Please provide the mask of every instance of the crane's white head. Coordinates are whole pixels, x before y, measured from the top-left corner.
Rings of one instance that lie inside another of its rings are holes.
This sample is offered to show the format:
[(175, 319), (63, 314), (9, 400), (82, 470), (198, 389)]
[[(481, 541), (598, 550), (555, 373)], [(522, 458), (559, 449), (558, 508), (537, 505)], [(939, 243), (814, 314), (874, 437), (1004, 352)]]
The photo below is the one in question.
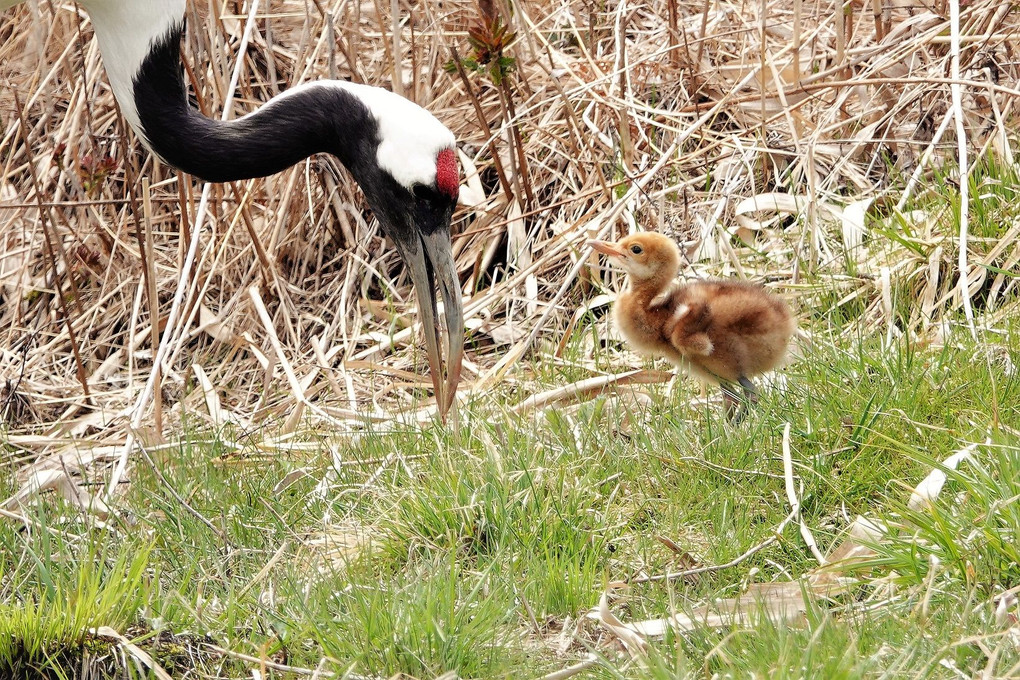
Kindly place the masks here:
[(381, 88), (354, 83), (334, 81), (357, 97), (368, 109), (377, 123), (379, 144), (376, 153), (378, 164), (400, 184), (412, 192), (417, 185), (425, 185), (454, 195), (459, 188), (459, 178), (454, 150), (455, 139), (453, 133), (429, 112), (412, 101)]
[[(317, 88), (336, 88), (352, 95), (354, 100), (370, 114), (370, 124), (363, 125), (360, 116), (350, 110), (342, 115), (342, 120), (361, 128), (344, 131), (343, 135), (349, 139), (357, 135), (374, 142), (371, 159), (360, 159), (375, 165), (407, 191), (413, 193), (420, 187), (426, 187), (456, 200), (459, 190), (459, 174), (453, 133), (427, 110), (407, 99), (382, 88), (344, 81), (318, 81), (289, 89), (279, 99)], [(350, 168), (357, 174), (356, 164), (348, 163)]]
[[(461, 292), (451, 248), (450, 225), (459, 194), (460, 180), (453, 133), (429, 112), (411, 101), (384, 89), (341, 81), (321, 81), (308, 87), (336, 88), (353, 97), (325, 98), (340, 109), (336, 122), (345, 141), (335, 152), (358, 181), (384, 232), (393, 242), (405, 263), (418, 295), (432, 375), (441, 412), (450, 407), (460, 377), (463, 347), (463, 329)], [(438, 335), (435, 331), (438, 312), (436, 298), (432, 293), (437, 283), (444, 302), (448, 339), (446, 383), (440, 386)]]

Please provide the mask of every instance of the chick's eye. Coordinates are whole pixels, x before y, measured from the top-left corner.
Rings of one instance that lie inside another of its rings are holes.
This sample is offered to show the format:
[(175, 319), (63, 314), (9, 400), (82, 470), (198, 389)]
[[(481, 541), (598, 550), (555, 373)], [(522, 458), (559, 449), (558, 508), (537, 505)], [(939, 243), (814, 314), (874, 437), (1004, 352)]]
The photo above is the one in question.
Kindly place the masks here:
[(637, 255), (642, 253), (643, 251), (641, 247), (641, 246), (635, 244), (630, 247), (630, 251), (634, 254)]

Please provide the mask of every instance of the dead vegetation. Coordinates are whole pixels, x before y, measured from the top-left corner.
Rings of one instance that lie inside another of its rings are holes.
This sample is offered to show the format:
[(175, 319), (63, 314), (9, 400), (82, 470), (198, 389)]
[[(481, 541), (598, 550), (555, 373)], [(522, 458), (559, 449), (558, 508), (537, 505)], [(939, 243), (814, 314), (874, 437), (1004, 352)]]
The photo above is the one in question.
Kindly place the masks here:
[[(259, 9), (242, 56), (248, 9), (238, 2), (190, 2), (184, 56), (197, 105), (208, 115), (220, 116), (234, 66), (243, 57), (231, 115), (240, 116), (289, 86), (331, 76), (391, 87), (429, 108), (457, 134), (466, 179), (454, 234), (470, 342), (462, 390), (491, 390), (542, 338), (557, 346), (578, 320), (574, 310), (604, 291), (583, 240), (654, 228), (684, 240), (703, 239), (696, 270), (766, 280), (809, 316), (814, 308), (859, 304), (859, 323), (920, 337), (963, 305), (997, 310), (1010, 302), (1020, 256), (1020, 222), (1007, 222), (998, 235), (961, 232), (952, 206), (915, 207), (933, 182), (958, 182), (956, 140), (962, 131), (971, 162), (981, 153), (1011, 170), (1018, 18), (1009, 3), (981, 0), (962, 7), (958, 50), (950, 37), (950, 5), (940, 2), (662, 1), (482, 3), (455, 1), (403, 3), (276, 0)], [(317, 157), (270, 178), (210, 187), (207, 212), (199, 208), (202, 185), (178, 175), (145, 152), (118, 116), (87, 17), (70, 4), (26, 3), (0, 16), (0, 411), (20, 461), (63, 449), (76, 440), (122, 445), (153, 365), (157, 332), (170, 331), (154, 401), (138, 414), (136, 434), (155, 438), (185, 411), (251, 433), (267, 426), (356, 429), (368, 416), (384, 422), (428, 403), (429, 393), (408, 279), (367, 213), (359, 191), (334, 158)], [(198, 239), (192, 276), (179, 287), (192, 236)], [(893, 309), (893, 289), (914, 302), (907, 311)], [(960, 296), (959, 265), (968, 273), (968, 295)], [(178, 291), (182, 313), (169, 318)]]

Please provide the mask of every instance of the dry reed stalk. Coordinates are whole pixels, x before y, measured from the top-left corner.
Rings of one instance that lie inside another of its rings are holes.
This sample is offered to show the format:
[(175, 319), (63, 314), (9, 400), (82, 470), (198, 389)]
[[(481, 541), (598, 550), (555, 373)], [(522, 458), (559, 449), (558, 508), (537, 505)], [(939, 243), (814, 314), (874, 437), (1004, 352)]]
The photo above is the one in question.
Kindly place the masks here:
[[(148, 296), (150, 325), (149, 338), (154, 340), (159, 335), (159, 304), (157, 290), (156, 273), (153, 265), (155, 254), (153, 245), (152, 220), (151, 188), (147, 177), (142, 179), (142, 199), (144, 230), (144, 239), (139, 238), (139, 244), (141, 255), (140, 259), (143, 272), (143, 283)], [(162, 434), (162, 412), (161, 383), (159, 370), (157, 366), (154, 375), (154, 428), (156, 433)], [(155, 343), (151, 343), (155, 352)]]
[(486, 140), (494, 167), (508, 204), (513, 201), (513, 192), (511, 188), (501, 161), (495, 142), (495, 138), (492, 133), (475, 91), (465, 70), (456, 48), (452, 48), (452, 61), (472, 103), (480, 127)]
[[(604, 293), (599, 273), (577, 245), (587, 237), (652, 227), (704, 242), (693, 268), (699, 274), (754, 276), (766, 272), (780, 291), (798, 280), (800, 303), (866, 301), (865, 323), (890, 328), (877, 281), (886, 266), (891, 287), (917, 294), (918, 310), (900, 331), (923, 333), (959, 306), (1011, 308), (1020, 269), (1020, 234), (1010, 228), (998, 244), (984, 241), (935, 215), (908, 215), (917, 234), (914, 251), (881, 241), (867, 227), (892, 216), (879, 200), (858, 220), (849, 207), (859, 200), (889, 196), (902, 210), (926, 190), (932, 169), (995, 153), (1012, 163), (1011, 134), (1020, 69), (1012, 59), (1020, 18), (1003, 3), (981, 0), (957, 9), (956, 23), (932, 11), (873, 0), (870, 6), (827, 0), (610, 2), (601, 14), (579, 0), (539, 0), (517, 10), (517, 87), (505, 90), (441, 65), (467, 48), (465, 31), (478, 10), (472, 0), (411, 3), (275, 0), (254, 12), (254, 26), (216, 4), (191, 3), (184, 49), (187, 77), (206, 113), (240, 115), (283, 88), (328, 75), (403, 88), (450, 126), (476, 176), (471, 201), (457, 212), (454, 240), (471, 338), (465, 389), (494, 388), (543, 337), (560, 344), (579, 307)], [(84, 432), (96, 444), (121, 446), (149, 421), (148, 410), (111, 419), (81, 408), (87, 392), (104, 413), (130, 413), (158, 369), (166, 392), (165, 427), (174, 427), (182, 409), (206, 404), (202, 390), (189, 392), (192, 365), (200, 366), (225, 418), (360, 431), (359, 410), (383, 421), (407, 410), (428, 418), (416, 376), (425, 369), (408, 279), (372, 222), (356, 187), (333, 159), (315, 158), (270, 178), (202, 191), (149, 157), (119, 122), (87, 18), (46, 3), (12, 8), (0, 25), (0, 214), (0, 378), (14, 380), (31, 409), (7, 423), (14, 436), (53, 434), (25, 446), (39, 456)], [(780, 193), (798, 198), (789, 211), (772, 206), (737, 212), (747, 198)], [(118, 164), (102, 177), (85, 160), (106, 155)], [(60, 276), (67, 299), (70, 318), (50, 292)], [(163, 323), (166, 346), (150, 349)], [(148, 207), (131, 208), (131, 196), (141, 196)], [(857, 278), (841, 268), (852, 259)], [(236, 88), (237, 106), (223, 103)]]

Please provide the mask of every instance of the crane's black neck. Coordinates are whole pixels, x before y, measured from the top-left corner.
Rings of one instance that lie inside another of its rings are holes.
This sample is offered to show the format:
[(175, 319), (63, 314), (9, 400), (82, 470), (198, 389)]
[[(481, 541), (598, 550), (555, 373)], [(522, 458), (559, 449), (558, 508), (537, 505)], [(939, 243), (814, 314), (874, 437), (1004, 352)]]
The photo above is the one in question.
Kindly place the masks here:
[(183, 20), (154, 42), (134, 78), (133, 89), (138, 116), (148, 146), (166, 163), (206, 181), (221, 182), (265, 176), (278, 172), (315, 153), (326, 152), (334, 154), (358, 178), (361, 169), (373, 164), (378, 143), (378, 124), (366, 106), (354, 95), (338, 85), (318, 84), (278, 96), (251, 114), (232, 121), (213, 120), (202, 115), (189, 105), (180, 56), (180, 43), (184, 29)]

